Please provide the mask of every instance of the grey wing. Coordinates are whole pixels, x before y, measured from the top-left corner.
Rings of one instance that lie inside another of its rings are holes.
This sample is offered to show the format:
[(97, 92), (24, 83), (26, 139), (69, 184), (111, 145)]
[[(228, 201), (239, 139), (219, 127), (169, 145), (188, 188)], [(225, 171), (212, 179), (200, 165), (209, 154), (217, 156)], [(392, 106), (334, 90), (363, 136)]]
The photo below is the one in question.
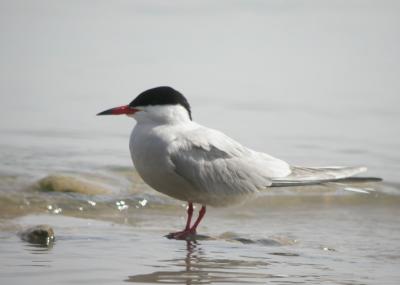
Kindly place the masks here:
[(201, 192), (205, 192), (214, 196), (220, 196), (234, 194), (248, 194), (256, 192), (261, 189), (271, 185), (271, 180), (254, 167), (246, 158), (240, 157), (235, 157), (224, 151), (212, 146), (208, 150), (197, 146), (191, 146), (190, 148), (180, 149), (170, 154), (170, 159), (174, 166), (174, 171), (188, 182), (195, 188)]
[(336, 166), (328, 167), (303, 167), (291, 166), (291, 174), (285, 177), (281, 178), (273, 179), (271, 186), (276, 187), (296, 186), (318, 184), (326, 182), (330, 182), (335, 181), (346, 179), (353, 176), (366, 171), (368, 169), (365, 167), (334, 167)]
[(285, 173), (286, 163), (268, 156), (262, 156), (248, 149), (221, 133), (210, 129), (201, 129), (201, 132), (194, 132), (190, 134), (185, 133), (185, 137), (178, 140), (172, 145), (169, 151), (170, 159), (173, 165), (175, 173), (183, 178), (199, 191), (211, 195), (219, 197), (240, 194), (248, 194), (256, 192), (271, 185), (271, 178), (272, 168), (276, 172), (283, 168)]

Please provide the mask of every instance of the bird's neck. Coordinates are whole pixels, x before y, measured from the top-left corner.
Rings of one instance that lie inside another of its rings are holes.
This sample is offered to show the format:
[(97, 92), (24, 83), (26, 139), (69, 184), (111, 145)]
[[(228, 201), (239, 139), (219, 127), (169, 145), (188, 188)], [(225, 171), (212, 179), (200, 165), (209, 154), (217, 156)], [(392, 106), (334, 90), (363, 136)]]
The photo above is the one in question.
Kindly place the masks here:
[(147, 107), (145, 111), (141, 111), (136, 113), (134, 117), (139, 124), (144, 123), (148, 124), (149, 123), (157, 125), (162, 125), (166, 124), (170, 125), (186, 123), (192, 122), (186, 109), (179, 105), (170, 105), (168, 106), (151, 106)]

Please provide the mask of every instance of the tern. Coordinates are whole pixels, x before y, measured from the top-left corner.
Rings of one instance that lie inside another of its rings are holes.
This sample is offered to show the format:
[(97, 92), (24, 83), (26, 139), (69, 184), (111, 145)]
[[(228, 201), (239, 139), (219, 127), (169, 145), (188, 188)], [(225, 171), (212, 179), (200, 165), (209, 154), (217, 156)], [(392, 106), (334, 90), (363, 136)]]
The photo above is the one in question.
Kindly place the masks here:
[[(191, 108), (187, 100), (179, 91), (167, 86), (162, 86), (147, 90), (139, 94), (130, 104), (106, 110), (96, 115), (119, 115), (124, 114), (135, 119), (136, 123), (131, 134), (129, 145), (132, 161), (139, 175), (152, 188), (171, 197), (188, 203), (186, 225), (184, 230), (169, 234), (168, 237), (178, 239), (186, 239), (196, 234), (197, 227), (206, 213), (206, 206), (226, 206), (242, 202), (246, 199), (270, 187), (283, 186), (296, 186), (325, 183), (345, 179), (365, 171), (366, 167), (307, 167), (293, 166), (284, 161), (269, 155), (249, 149), (233, 139), (219, 131), (200, 125), (192, 120)], [(192, 225), (193, 207), (194, 202), (202, 205), (197, 218)]]

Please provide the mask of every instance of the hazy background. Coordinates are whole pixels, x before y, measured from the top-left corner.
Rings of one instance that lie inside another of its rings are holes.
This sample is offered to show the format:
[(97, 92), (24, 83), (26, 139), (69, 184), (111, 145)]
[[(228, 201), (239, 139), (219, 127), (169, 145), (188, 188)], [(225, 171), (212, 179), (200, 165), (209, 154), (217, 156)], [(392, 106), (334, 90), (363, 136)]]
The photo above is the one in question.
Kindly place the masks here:
[[(101, 134), (86, 146), (95, 148), (95, 142), (117, 134), (125, 137), (112, 146), (125, 152), (126, 164), (130, 164), (127, 148), (127, 138), (134, 122), (126, 118), (98, 118), (94, 114), (107, 108), (129, 103), (139, 93), (148, 88), (167, 84), (183, 92), (192, 104), (194, 120), (221, 130), (247, 145), (294, 162), (313, 164), (369, 164), (378, 169), (386, 164), (379, 161), (383, 156), (399, 162), (400, 123), (398, 107), (400, 86), (400, 2), (394, 1), (138, 1), (10, 1), (0, 0), (0, 125), (5, 141), (8, 131), (32, 131), (91, 134)], [(345, 154), (338, 158), (332, 153), (361, 150), (376, 155), (371, 159), (360, 153), (359, 161), (347, 161)], [(30, 141), (19, 140), (22, 145)]]

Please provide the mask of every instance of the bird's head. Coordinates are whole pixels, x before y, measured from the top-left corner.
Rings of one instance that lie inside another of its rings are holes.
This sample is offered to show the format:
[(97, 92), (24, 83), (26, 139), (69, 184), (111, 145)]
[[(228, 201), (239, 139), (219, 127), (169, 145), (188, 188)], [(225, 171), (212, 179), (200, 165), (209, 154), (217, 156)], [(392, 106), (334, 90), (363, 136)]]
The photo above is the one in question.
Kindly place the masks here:
[(124, 114), (134, 118), (139, 122), (146, 122), (151, 121), (157, 123), (172, 123), (188, 121), (192, 120), (190, 105), (184, 96), (180, 92), (170, 87), (162, 86), (147, 90), (138, 95), (130, 104), (109, 109), (99, 113), (96, 115), (119, 115)]

